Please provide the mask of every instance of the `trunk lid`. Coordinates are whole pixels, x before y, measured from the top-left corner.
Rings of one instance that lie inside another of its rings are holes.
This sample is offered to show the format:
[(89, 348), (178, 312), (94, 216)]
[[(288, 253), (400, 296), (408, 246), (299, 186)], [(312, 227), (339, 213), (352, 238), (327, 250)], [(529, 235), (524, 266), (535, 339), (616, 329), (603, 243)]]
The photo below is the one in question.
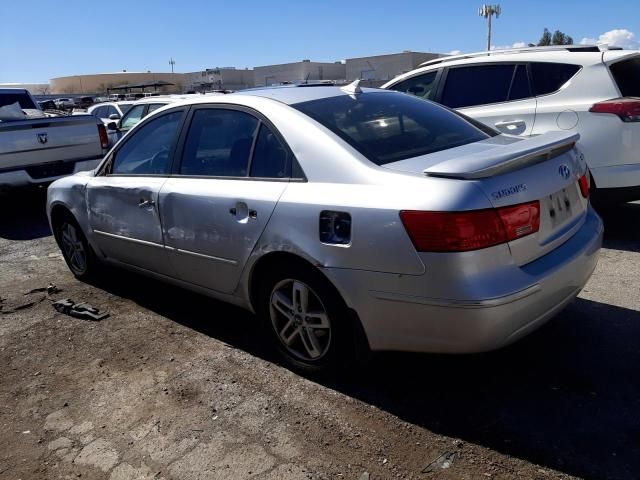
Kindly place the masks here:
[(390, 169), (416, 173), (474, 183), (484, 193), (495, 208), (536, 201), (540, 202), (540, 226), (537, 232), (508, 242), (515, 261), (518, 265), (524, 265), (548, 253), (569, 239), (584, 222), (589, 201), (582, 196), (578, 180), (587, 170), (585, 161), (575, 148), (575, 143), (579, 138), (579, 134), (562, 132), (551, 132), (537, 137), (522, 139), (502, 135), (469, 145), (386, 165)]

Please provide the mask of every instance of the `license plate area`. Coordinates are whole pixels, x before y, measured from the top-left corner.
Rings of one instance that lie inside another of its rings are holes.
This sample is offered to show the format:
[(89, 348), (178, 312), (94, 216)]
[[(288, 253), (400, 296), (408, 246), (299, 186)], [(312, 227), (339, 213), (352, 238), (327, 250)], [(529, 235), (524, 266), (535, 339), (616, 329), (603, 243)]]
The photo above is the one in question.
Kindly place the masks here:
[(547, 213), (551, 226), (554, 230), (565, 223), (575, 215), (580, 207), (575, 194), (575, 188), (563, 188), (563, 189), (546, 197), (541, 201), (543, 210)]

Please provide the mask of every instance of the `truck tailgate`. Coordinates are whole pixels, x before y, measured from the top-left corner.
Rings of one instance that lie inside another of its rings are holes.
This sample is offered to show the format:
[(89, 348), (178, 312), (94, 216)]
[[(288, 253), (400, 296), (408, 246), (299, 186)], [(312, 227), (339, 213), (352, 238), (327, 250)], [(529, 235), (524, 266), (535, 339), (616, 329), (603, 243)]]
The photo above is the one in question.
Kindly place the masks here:
[(58, 117), (43, 119), (0, 122), (0, 171), (5, 171), (19, 169), (30, 166), (58, 162), (75, 161), (99, 158), (103, 153), (96, 119), (88, 115), (80, 116)]

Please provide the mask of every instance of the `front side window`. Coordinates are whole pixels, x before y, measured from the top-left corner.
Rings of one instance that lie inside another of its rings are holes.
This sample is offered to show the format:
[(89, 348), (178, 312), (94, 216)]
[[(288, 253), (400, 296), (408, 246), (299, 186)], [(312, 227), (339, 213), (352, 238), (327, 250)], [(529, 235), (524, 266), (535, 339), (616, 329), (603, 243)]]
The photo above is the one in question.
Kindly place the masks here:
[(530, 64), (533, 87), (536, 95), (543, 95), (553, 93), (557, 91), (577, 73), (581, 67), (577, 65), (556, 63), (533, 62)]
[(179, 111), (163, 115), (150, 121), (132, 134), (115, 154), (113, 161), (111, 174), (131, 174), (138, 175), (165, 174), (169, 172), (170, 166), (170, 154), (177, 136), (183, 112)]
[(411, 94), (424, 99), (432, 100), (435, 96), (437, 71), (433, 71), (404, 80), (389, 88), (393, 90)]
[(423, 101), (413, 96), (381, 91), (358, 94), (354, 99), (348, 95), (343, 95), (299, 103), (292, 106), (315, 120), (339, 136), (375, 164), (380, 165), (435, 152), (483, 140), (492, 136), (476, 127), (459, 116), (438, 105)]
[(514, 74), (514, 64), (500, 64), (498, 65), (479, 65), (464, 67), (452, 68), (448, 71), (442, 96), (441, 103), (451, 108), (460, 108), (508, 101), (509, 93)]
[(269, 178), (286, 178), (290, 176), (291, 167), (290, 156), (288, 151), (272, 131), (266, 125), (262, 124), (257, 138), (251, 163), (251, 169), (250, 174), (252, 177)]
[(146, 105), (136, 105), (123, 117), (120, 128), (123, 130), (128, 130), (137, 124), (143, 118), (144, 112)]
[(242, 177), (247, 175), (250, 154), (259, 121), (253, 116), (241, 111), (221, 109), (199, 109), (194, 112), (185, 144), (180, 170), (180, 174), (187, 175), (194, 175)]

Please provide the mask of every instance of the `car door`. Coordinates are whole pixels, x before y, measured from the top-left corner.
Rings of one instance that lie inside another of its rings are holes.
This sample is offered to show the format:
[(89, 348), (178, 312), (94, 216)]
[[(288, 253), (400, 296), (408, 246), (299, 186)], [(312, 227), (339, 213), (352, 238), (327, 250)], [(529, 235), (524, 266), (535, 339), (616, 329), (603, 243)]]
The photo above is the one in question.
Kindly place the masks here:
[(191, 110), (190, 124), (183, 143), (181, 159), (172, 176), (164, 185), (160, 193), (160, 208), (162, 213), (165, 243), (178, 278), (190, 283), (225, 293), (232, 293), (237, 285), (245, 263), (256, 244), (289, 180), (294, 159), (289, 149), (273, 127), (253, 112), (239, 107), (208, 106)]
[(445, 69), (441, 90), (438, 96), (439, 102), (504, 133), (515, 135), (531, 135), (536, 115), (536, 100), (531, 90), (526, 64), (498, 63), (494, 64), (469, 65), (452, 67)]
[(160, 215), (158, 208), (158, 194), (169, 175), (176, 143), (183, 120), (185, 109), (181, 108), (166, 113), (150, 120), (136, 129), (110, 155), (99, 175), (90, 179), (87, 185), (87, 199), (90, 226), (99, 249), (109, 258), (147, 270), (168, 275), (172, 273), (164, 247)]

